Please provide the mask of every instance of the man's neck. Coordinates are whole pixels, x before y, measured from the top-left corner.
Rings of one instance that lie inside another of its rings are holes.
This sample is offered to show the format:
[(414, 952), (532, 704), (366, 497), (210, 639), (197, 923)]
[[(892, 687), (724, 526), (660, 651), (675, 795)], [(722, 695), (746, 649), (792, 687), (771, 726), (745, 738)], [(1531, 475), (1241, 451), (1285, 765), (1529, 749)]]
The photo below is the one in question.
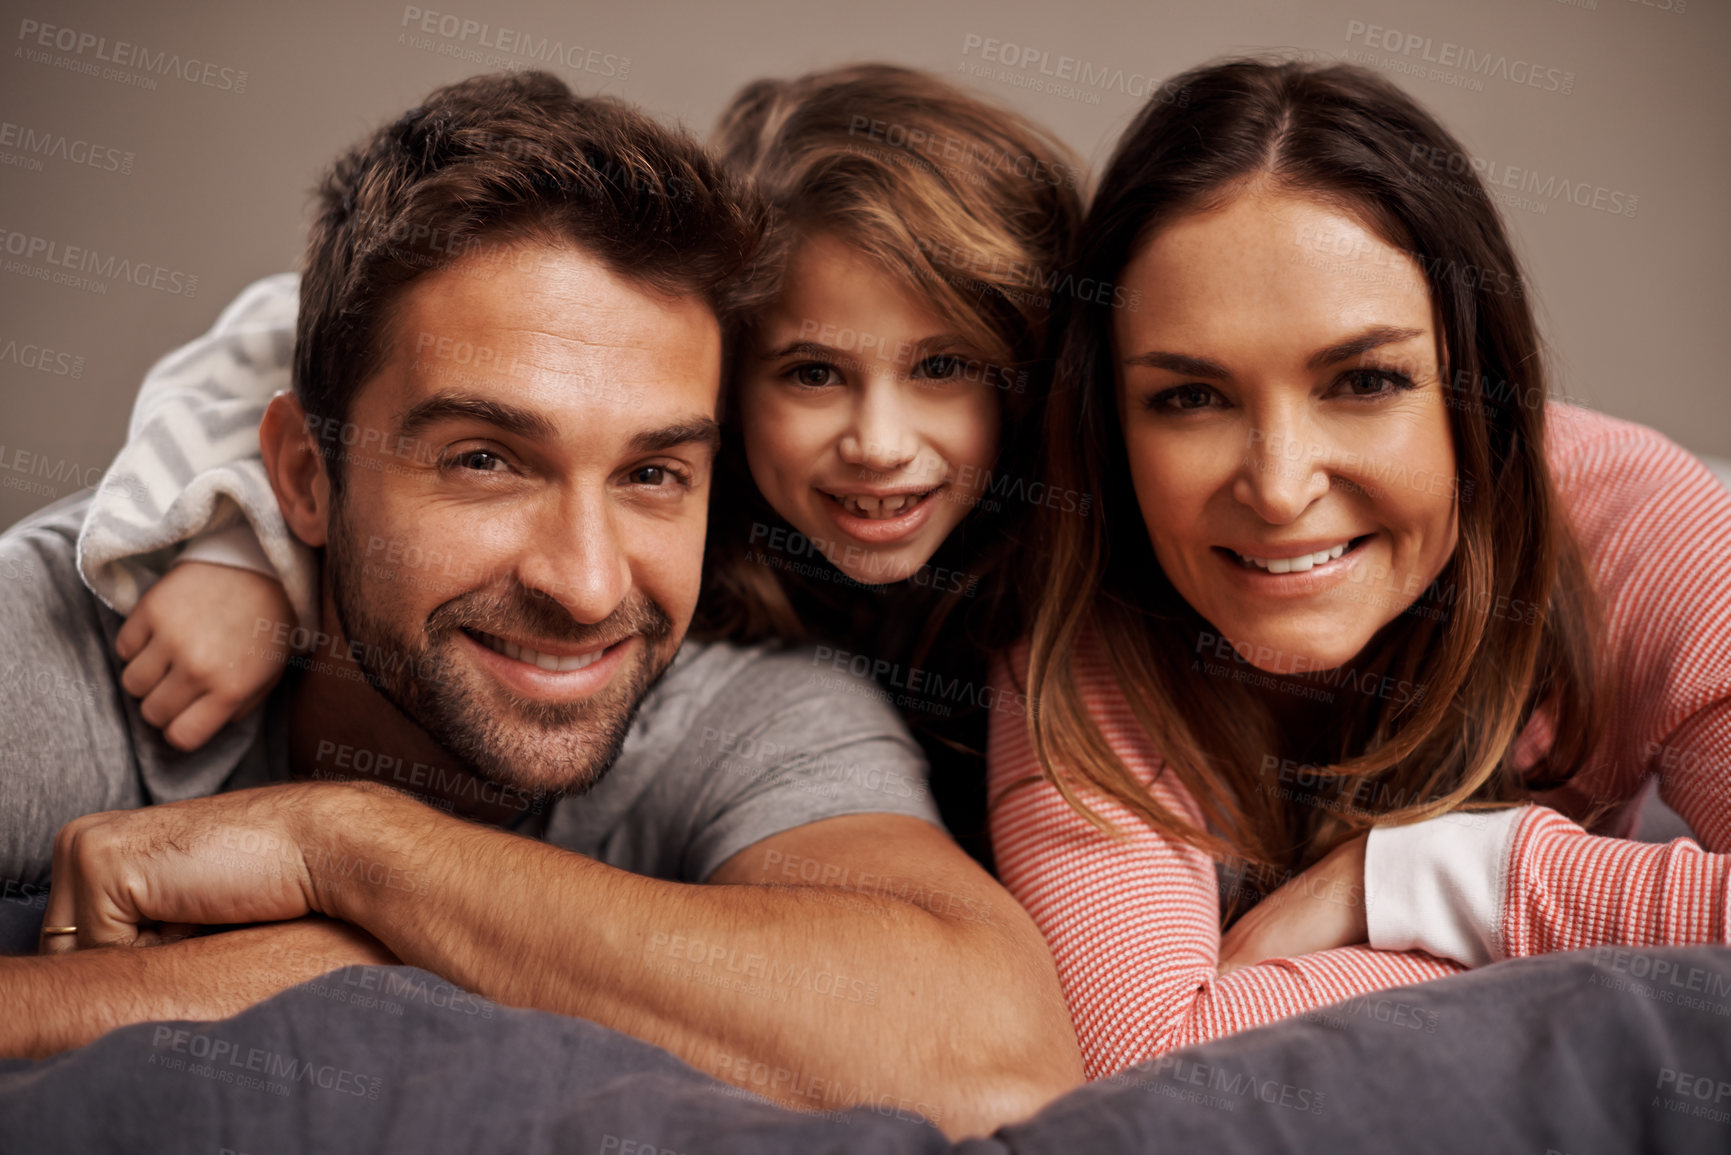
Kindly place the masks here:
[(530, 808), (539, 811), (544, 801), (486, 779), (455, 757), (369, 685), (357, 664), (349, 657), (347, 642), (327, 601), (321, 633), (326, 640), (292, 676), (287, 696), (289, 763), (295, 779), (372, 780), (396, 787), (435, 807), (474, 821), (503, 826), (514, 825)]

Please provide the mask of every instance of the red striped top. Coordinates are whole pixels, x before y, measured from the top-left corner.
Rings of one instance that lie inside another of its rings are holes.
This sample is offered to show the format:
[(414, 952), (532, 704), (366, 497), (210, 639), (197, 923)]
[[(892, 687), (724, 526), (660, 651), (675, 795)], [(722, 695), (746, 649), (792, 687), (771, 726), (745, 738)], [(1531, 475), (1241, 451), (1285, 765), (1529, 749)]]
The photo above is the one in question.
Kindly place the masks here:
[[(1560, 794), (1522, 814), (1511, 843), (1497, 936), (1508, 957), (1607, 944), (1649, 945), (1728, 941), (1728, 859), (1683, 838), (1662, 846), (1586, 833), (1557, 810), (1579, 815), (1596, 802), (1622, 805), (1605, 829), (1621, 836), (1632, 826), (1635, 801), (1650, 777), (1709, 850), (1731, 850), (1731, 493), (1696, 459), (1654, 431), (1578, 408), (1553, 404), (1548, 414), (1548, 453), (1558, 490), (1584, 548), (1606, 617), (1602, 664), (1616, 675), (1616, 703), (1599, 756)], [(991, 829), (1001, 879), (1041, 927), (1052, 949), (1091, 1079), (1176, 1048), (1371, 992), (1452, 974), (1464, 967), (1420, 952), (1384, 952), (1363, 945), (1267, 962), (1219, 976), (1220, 894), (1214, 863), (1201, 852), (1149, 830), (1122, 807), (1095, 799), (1096, 809), (1131, 837), (1121, 841), (1101, 835), (1044, 780), (1009, 793), (993, 810)], [(1161, 765), (1098, 651), (1084, 645), (1073, 668), (1082, 697), (1110, 745), (1162, 805), (1200, 825), (1201, 813), (1187, 792), (1170, 777), (1155, 778)], [(1039, 770), (1021, 713), (999, 712), (991, 720), (989, 767), (992, 796)], [(1001, 662), (994, 675), (1000, 692), (1013, 692)], [(1026, 670), (1025, 644), (1010, 659)], [(1542, 726), (1522, 738), (1543, 744)]]

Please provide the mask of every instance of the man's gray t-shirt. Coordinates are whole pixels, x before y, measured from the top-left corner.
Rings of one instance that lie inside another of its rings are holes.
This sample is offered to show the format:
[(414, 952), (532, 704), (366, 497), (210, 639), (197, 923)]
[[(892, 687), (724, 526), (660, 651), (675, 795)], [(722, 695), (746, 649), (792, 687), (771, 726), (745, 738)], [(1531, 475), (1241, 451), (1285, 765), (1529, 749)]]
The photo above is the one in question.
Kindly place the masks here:
[[(700, 883), (733, 854), (771, 835), (824, 818), (866, 813), (904, 813), (939, 825), (920, 749), (874, 683), (821, 670), (806, 650), (688, 643), (642, 703), (615, 766), (587, 794), (556, 800), (547, 818), (545, 840), (628, 871), (671, 880)], [(122, 620), (82, 585), (74, 551), (90, 496), (82, 493), (56, 503), (0, 535), (0, 716), (0, 952), (32, 950), (43, 913), (55, 834), (63, 823), (87, 813), (172, 801), (284, 780), (288, 777), (283, 694), (274, 693), (264, 708), (226, 728), (201, 751), (175, 752), (139, 714), (137, 701), (122, 691), (112, 642)], [(426, 781), (412, 766), (390, 774), (412, 793)], [(361, 751), (324, 750), (332, 766), (362, 758)]]

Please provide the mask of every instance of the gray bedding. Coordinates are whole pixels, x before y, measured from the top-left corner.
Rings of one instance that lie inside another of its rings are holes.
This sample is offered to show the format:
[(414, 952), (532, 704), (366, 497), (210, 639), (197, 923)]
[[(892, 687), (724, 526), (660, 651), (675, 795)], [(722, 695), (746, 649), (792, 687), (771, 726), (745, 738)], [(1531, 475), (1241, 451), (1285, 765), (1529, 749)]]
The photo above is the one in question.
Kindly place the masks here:
[(1628, 951), (1602, 949), (1499, 964), (1439, 982), (1391, 991), (1181, 1052), (1077, 1090), (1026, 1122), (952, 1148), (934, 1128), (886, 1106), (827, 1117), (787, 1111), (709, 1077), (655, 1047), (584, 1021), (485, 1004), (413, 968), (351, 968), (330, 973), (220, 1023), (137, 1024), (43, 1063), (0, 1063), (0, 1148), (8, 1152), (183, 1152), (201, 1155), (372, 1152), (633, 1155), (842, 1152), (1090, 1155), (1153, 1151), (1445, 1151), (1598, 1152), (1731, 1150), (1731, 948), (1695, 947)]

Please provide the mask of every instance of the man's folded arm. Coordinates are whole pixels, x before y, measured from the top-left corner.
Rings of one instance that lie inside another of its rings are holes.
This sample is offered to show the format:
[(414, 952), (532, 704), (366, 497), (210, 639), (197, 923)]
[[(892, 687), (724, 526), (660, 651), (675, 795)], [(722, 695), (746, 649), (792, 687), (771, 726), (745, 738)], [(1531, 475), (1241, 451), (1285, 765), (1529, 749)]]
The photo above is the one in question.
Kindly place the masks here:
[(387, 863), (415, 885), (319, 885), (321, 909), (367, 928), (397, 956), (495, 1000), (587, 1018), (662, 1046), (709, 1073), (792, 1105), (831, 1110), (863, 1103), (927, 1116), (952, 1135), (977, 1133), (1027, 1115), (1081, 1078), (1080, 1058), (1052, 962), (1038, 930), (1018, 905), (937, 827), (904, 814), (859, 814), (825, 819), (773, 835), (737, 853), (701, 886), (630, 874), (562, 849), (460, 821), (379, 789), (320, 793), (327, 808), (314, 825), (330, 834), (311, 854), (315, 861)]
[(0, 985), (7, 1014), (0, 1016), (0, 1057), (41, 1058), (84, 1045), (112, 1029), (139, 1022), (185, 1019), (206, 1021), (225, 1018), (287, 988), (346, 965), (394, 965), (397, 960), (370, 935), (355, 926), (316, 916), (281, 923), (250, 927), (143, 948), (110, 947), (56, 955), (0, 957)]

